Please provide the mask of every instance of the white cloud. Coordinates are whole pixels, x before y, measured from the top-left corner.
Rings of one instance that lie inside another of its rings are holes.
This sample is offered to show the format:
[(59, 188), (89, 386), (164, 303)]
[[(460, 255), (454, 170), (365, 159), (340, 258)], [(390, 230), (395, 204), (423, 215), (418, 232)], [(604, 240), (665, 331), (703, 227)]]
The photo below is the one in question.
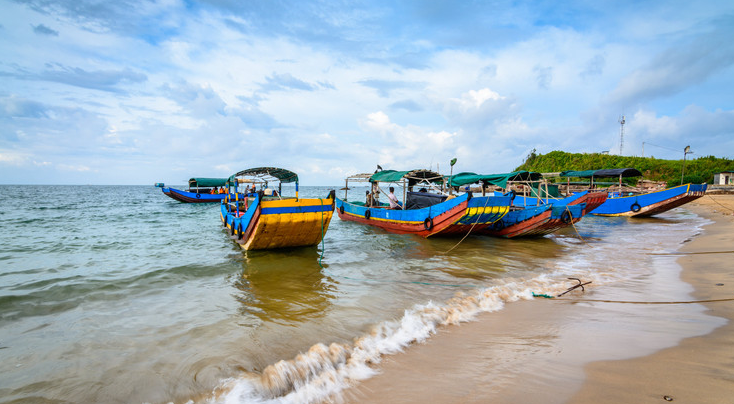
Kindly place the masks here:
[[(458, 157), (463, 171), (496, 172), (513, 170), (533, 148), (538, 150), (597, 151), (611, 148), (619, 139), (618, 114), (628, 113), (629, 153), (634, 153), (644, 139), (673, 145), (694, 138), (699, 152), (725, 157), (734, 131), (730, 91), (734, 81), (731, 17), (734, 5), (708, 3), (695, 5), (627, 2), (589, 6), (576, 4), (572, 14), (562, 5), (495, 5), (489, 20), (485, 3), (403, 14), (397, 19), (392, 4), (340, 6), (301, 2), (286, 10), (242, 3), (203, 3), (189, 9), (179, 1), (98, 5), (80, 1), (5, 3), (1, 22), (0, 49), (4, 56), (0, 70), (0, 165), (26, 167), (29, 178), (44, 178), (39, 171), (62, 163), (79, 175), (52, 177), (57, 180), (86, 178), (85, 183), (149, 183), (196, 176), (225, 176), (250, 165), (282, 165), (300, 169), (303, 184), (340, 184), (344, 174), (368, 170), (379, 162), (398, 168), (428, 167)], [(628, 12), (642, 7), (644, 18)], [(48, 164), (35, 168), (34, 160)]]

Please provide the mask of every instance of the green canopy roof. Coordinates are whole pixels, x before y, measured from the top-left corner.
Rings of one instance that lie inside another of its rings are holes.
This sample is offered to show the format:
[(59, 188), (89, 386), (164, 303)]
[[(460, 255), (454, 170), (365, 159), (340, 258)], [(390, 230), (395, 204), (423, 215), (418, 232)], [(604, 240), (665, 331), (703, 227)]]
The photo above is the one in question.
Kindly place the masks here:
[(190, 178), (189, 181), (189, 187), (217, 187), (224, 186), (228, 178)]
[(491, 184), (506, 189), (508, 181), (537, 181), (542, 178), (541, 174), (536, 172), (520, 171), (515, 172), (500, 174), (477, 174), (469, 172), (464, 172), (451, 176), (449, 183), (450, 186), (461, 186), (474, 183), (483, 182), (486, 184)]
[(560, 177), (588, 178), (594, 177), (598, 178), (603, 177), (638, 177), (643, 175), (639, 170), (632, 168), (622, 168), (620, 169), (607, 169), (595, 170), (573, 171), (564, 171), (560, 173)]
[(592, 170), (574, 171), (570, 170), (568, 171), (563, 171), (559, 174), (561, 178), (562, 177), (587, 178), (591, 178), (596, 170)]
[(283, 183), (298, 182), (298, 175), (294, 172), (285, 169), (272, 167), (258, 167), (256, 168), (252, 168), (241, 171), (231, 176), (227, 180), (228, 183), (234, 183), (235, 177), (255, 177), (266, 181), (277, 180)]
[(428, 170), (419, 169), (417, 170), (406, 171), (384, 170), (378, 171), (371, 176), (369, 180), (371, 182), (398, 182), (405, 178), (408, 179), (409, 183), (416, 183), (417, 181), (424, 180), (431, 182), (442, 183), (443, 181), (443, 176), (439, 173)]

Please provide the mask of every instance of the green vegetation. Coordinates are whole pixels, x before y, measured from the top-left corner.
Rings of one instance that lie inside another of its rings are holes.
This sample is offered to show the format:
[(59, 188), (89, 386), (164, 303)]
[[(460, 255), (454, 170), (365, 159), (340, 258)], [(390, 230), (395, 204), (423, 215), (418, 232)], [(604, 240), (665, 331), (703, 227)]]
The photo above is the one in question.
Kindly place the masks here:
[[(620, 168), (635, 168), (642, 172), (644, 179), (655, 181), (665, 181), (669, 186), (680, 185), (684, 160), (663, 160), (652, 157), (639, 157), (623, 156), (594, 153), (568, 153), (560, 151), (553, 151), (544, 155), (538, 154), (533, 150), (527, 157), (524, 163), (515, 169), (545, 173), (556, 172), (568, 170), (582, 170)], [(734, 170), (734, 160), (709, 156), (692, 159), (686, 159), (683, 183), (712, 183), (714, 174), (720, 172)]]

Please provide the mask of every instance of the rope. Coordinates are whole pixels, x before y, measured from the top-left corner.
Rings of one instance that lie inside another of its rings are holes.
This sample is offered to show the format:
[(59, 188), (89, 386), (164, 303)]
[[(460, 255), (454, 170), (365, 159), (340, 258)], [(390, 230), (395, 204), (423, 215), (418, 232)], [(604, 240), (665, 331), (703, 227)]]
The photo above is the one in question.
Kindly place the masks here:
[[(393, 280), (389, 281), (381, 280), (363, 279), (337, 275), (331, 272), (323, 266), (322, 261), (325, 250), (324, 235), (324, 214), (322, 208), (321, 214), (321, 253), (318, 260), (318, 264), (327, 275), (331, 276), (355, 281), (366, 282), (396, 283), (413, 284), (450, 287), (469, 288), (479, 288), (479, 286), (473, 285), (444, 284), (427, 282), (413, 281), (399, 281)], [(323, 207), (323, 201), (320, 201), (322, 207)]]
[(463, 238), (447, 251), (443, 253), (442, 254), (446, 255), (454, 249), (465, 240), (466, 236), (467, 238), (471, 232), (478, 222), (484, 212), (484, 208), (485, 210), (489, 201), (489, 200), (488, 196), (485, 200), (485, 204), (483, 208), (482, 209), (482, 213), (478, 214), (477, 218), (470, 228), (468, 232), (462, 237)]
[(732, 209), (724, 205), (717, 201), (709, 194), (707, 196), (713, 201), (725, 209), (730, 210), (728, 211), (734, 212), (734, 209)]
[(595, 302), (610, 303), (633, 304), (693, 304), (704, 303), (719, 302), (734, 301), (734, 298), (725, 298), (723, 299), (707, 299), (703, 300), (683, 301), (660, 301), (656, 302), (648, 301), (621, 301), (617, 300), (589, 299), (581, 299), (577, 302)]
[(734, 250), (728, 250), (724, 251), (714, 251), (692, 252), (682, 252), (660, 253), (649, 253), (648, 255), (670, 256), (677, 255), (687, 255), (710, 254), (723, 254), (734, 253)]
[(574, 222), (573, 221), (573, 216), (571, 213), (569, 207), (568, 209), (568, 205), (565, 205), (566, 210), (569, 214), (571, 218), (571, 224), (578, 237), (583, 243), (588, 244), (584, 238), (580, 235), (580, 233), (576, 227)]

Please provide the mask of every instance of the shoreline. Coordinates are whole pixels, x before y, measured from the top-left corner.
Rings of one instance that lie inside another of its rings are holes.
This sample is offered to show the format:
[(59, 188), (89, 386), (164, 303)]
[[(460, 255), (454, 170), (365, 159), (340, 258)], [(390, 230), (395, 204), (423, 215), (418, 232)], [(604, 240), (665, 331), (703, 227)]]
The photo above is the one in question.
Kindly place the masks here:
[[(730, 349), (734, 342), (734, 301), (703, 302), (708, 314), (726, 319), (727, 323), (705, 335), (687, 338), (675, 346), (663, 349), (650, 355), (628, 360), (593, 362), (585, 367), (586, 380), (581, 389), (569, 400), (569, 404), (593, 403), (646, 402), (676, 401), (702, 403), (718, 403), (729, 402), (734, 391), (734, 379), (730, 373), (734, 362), (734, 350)], [(704, 226), (703, 232), (678, 249), (685, 254), (677, 260), (683, 269), (681, 279), (694, 287), (693, 297), (698, 300), (709, 300), (734, 298), (734, 274), (729, 263), (734, 255), (709, 253), (733, 249), (734, 240), (734, 195), (715, 195), (701, 198), (688, 204), (685, 208), (714, 222)]]
[[(734, 360), (734, 352), (721, 353), (734, 343), (734, 302), (719, 302), (700, 305), (635, 305), (590, 303), (572, 299), (552, 300), (537, 299), (514, 302), (498, 312), (480, 314), (474, 321), (443, 329), (425, 343), (413, 345), (405, 352), (385, 358), (377, 367), (380, 373), (344, 392), (345, 402), (372, 403), (387, 402), (470, 403), (605, 403), (661, 401), (664, 396), (689, 402), (720, 403), (734, 390), (729, 373)], [(690, 254), (731, 249), (734, 238), (734, 196), (714, 195), (718, 203), (723, 202), (731, 211), (719, 208), (707, 196), (682, 207), (713, 222), (704, 226), (701, 233), (682, 243), (678, 251), (689, 254), (675, 259), (678, 272), (662, 275), (673, 279), (676, 289), (670, 292), (690, 295), (683, 300), (705, 300), (734, 296), (734, 274), (727, 274), (730, 254)], [(614, 295), (616, 285), (592, 293)], [(682, 333), (666, 333), (671, 328)], [(698, 335), (684, 338), (675, 335)]]

